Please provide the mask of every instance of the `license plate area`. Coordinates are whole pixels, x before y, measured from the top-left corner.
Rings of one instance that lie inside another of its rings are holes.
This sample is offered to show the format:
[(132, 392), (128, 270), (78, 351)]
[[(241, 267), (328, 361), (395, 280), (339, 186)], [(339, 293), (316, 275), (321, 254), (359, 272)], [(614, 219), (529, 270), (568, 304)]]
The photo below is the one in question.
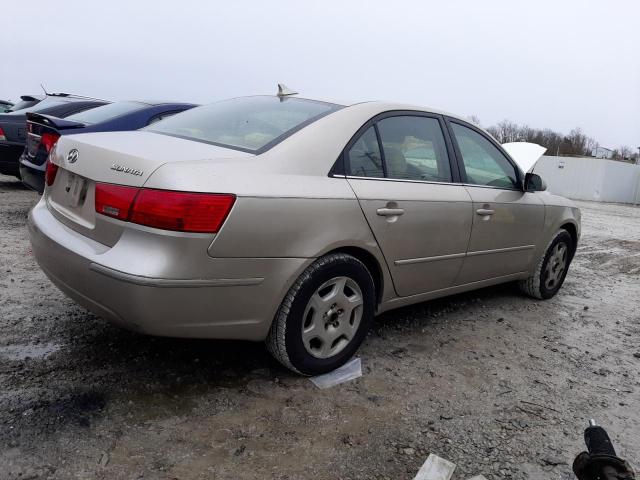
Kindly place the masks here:
[(71, 172), (67, 172), (64, 187), (64, 202), (68, 207), (75, 208), (83, 205), (87, 195), (87, 183), (84, 178)]

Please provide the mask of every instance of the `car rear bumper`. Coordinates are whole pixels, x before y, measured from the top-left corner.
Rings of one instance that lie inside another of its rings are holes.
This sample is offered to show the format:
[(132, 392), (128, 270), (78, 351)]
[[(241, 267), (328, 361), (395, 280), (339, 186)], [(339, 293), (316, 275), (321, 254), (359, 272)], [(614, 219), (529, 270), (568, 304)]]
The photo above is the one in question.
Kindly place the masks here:
[(24, 184), (28, 187), (42, 194), (44, 189), (44, 184), (45, 166), (43, 165), (39, 166), (31, 164), (22, 157), (20, 161), (19, 168), (20, 176)]
[(0, 173), (7, 175), (12, 175), (17, 176), (19, 173), (19, 159), (24, 149), (24, 144), (20, 145), (16, 144), (0, 143)]
[[(152, 335), (183, 337), (239, 339), (259, 341), (265, 339), (280, 302), (291, 284), (312, 259), (290, 258), (253, 259), (249, 258), (209, 258), (206, 249), (202, 252), (202, 262), (211, 275), (198, 274), (196, 278), (173, 278), (165, 268), (163, 277), (151, 277), (125, 271), (110, 264), (118, 255), (119, 242), (112, 247), (95, 242), (64, 225), (51, 214), (43, 198), (29, 214), (29, 232), (35, 258), (45, 273), (58, 288), (78, 303), (99, 316), (124, 328)], [(166, 264), (167, 258), (158, 258)]]

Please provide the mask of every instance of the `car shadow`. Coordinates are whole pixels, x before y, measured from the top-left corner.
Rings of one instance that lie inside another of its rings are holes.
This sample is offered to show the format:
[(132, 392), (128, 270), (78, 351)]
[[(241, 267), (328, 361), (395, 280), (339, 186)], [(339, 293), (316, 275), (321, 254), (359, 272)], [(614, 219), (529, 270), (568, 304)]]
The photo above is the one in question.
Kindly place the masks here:
[(20, 372), (4, 395), (0, 395), (0, 423), (9, 422), (15, 427), (10, 436), (16, 439), (21, 436), (52, 437), (62, 428), (88, 428), (101, 417), (120, 417), (123, 411), (138, 410), (141, 417), (158, 418), (187, 414), (198, 405), (198, 399), (207, 398), (214, 402), (217, 397), (229, 396), (221, 392), (251, 393), (247, 388), (250, 382), (276, 386), (284, 381), (298, 381), (295, 375), (280, 367), (269, 355), (263, 343), (234, 341), (183, 339), (151, 337), (119, 329), (74, 306), (65, 317), (59, 317), (39, 341), (58, 345), (54, 352), (43, 357), (5, 362), (7, 371)]
[(515, 282), (511, 282), (431, 300), (388, 311), (377, 316), (374, 322), (374, 328), (389, 328), (408, 327), (416, 323), (427, 324), (435, 317), (441, 317), (449, 313), (467, 308), (479, 303), (483, 304), (496, 299), (511, 299), (517, 296), (527, 302), (527, 298), (519, 290)]
[(0, 174), (0, 189), (6, 191), (21, 190), (25, 191), (31, 190), (23, 184), (21, 180), (15, 177), (7, 176)]
[[(80, 329), (86, 328), (87, 322), (99, 325), (90, 335), (85, 335), (80, 343), (72, 343), (70, 349), (66, 349), (68, 355), (80, 359), (85, 366), (89, 367), (114, 369), (127, 373), (129, 382), (171, 381), (180, 376), (180, 383), (199, 383), (204, 381), (209, 384), (223, 384), (227, 386), (241, 386), (251, 372), (256, 369), (275, 366), (262, 342), (156, 337), (139, 334), (118, 328), (87, 314), (87, 318), (82, 319)], [(67, 334), (73, 337), (77, 328), (74, 324)]]
[[(62, 332), (63, 337), (60, 342), (64, 347), (57, 355), (62, 355), (62, 360), (81, 364), (85, 372), (105, 369), (122, 373), (123, 377), (118, 383), (125, 382), (131, 385), (156, 382), (169, 384), (223, 386), (240, 388), (257, 376), (273, 379), (277, 376), (284, 378), (297, 376), (283, 367), (270, 356), (263, 342), (156, 337), (136, 333), (119, 328), (101, 320), (89, 313), (85, 311), (68, 322)], [(426, 325), (435, 317), (443, 317), (449, 313), (489, 302), (495, 299), (519, 297), (525, 299), (514, 284), (504, 284), (420, 303), (386, 312), (376, 317), (372, 328), (387, 328), (408, 327), (418, 322)]]

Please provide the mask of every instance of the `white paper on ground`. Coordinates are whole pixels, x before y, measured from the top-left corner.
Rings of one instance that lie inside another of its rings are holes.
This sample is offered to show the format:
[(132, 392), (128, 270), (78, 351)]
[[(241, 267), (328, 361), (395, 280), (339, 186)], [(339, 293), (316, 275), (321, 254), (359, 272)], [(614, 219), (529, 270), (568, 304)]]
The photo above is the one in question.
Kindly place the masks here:
[(482, 475), (479, 475), (475, 476), (469, 479), (470, 480), (488, 480)]
[(354, 358), (342, 366), (331, 372), (313, 377), (310, 378), (311, 382), (315, 384), (318, 388), (323, 389), (329, 388), (334, 386), (357, 378), (362, 376), (361, 363), (360, 358)]
[(433, 454), (430, 454), (414, 478), (414, 480), (450, 480), (456, 467), (455, 464)]

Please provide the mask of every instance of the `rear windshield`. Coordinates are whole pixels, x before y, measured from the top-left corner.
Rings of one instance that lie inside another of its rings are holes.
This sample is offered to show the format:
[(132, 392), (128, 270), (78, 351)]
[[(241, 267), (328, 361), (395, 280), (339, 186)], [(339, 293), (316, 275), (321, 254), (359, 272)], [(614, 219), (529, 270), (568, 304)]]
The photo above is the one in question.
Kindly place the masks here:
[(28, 107), (36, 104), (41, 100), (19, 100), (13, 105), (8, 105), (5, 107), (9, 113), (10, 112), (17, 111)]
[(27, 107), (17, 111), (13, 107), (11, 114), (19, 115), (23, 114), (27, 112), (39, 112), (58, 105), (61, 105), (68, 102), (64, 100), (53, 97), (47, 97), (34, 105)]
[(147, 105), (137, 102), (128, 102), (117, 102), (101, 106), (88, 110), (83, 111), (66, 117), (67, 120), (75, 121), (87, 124), (92, 124), (104, 122), (120, 116), (126, 114), (145, 108)]
[(197, 107), (170, 117), (144, 129), (149, 131), (199, 141), (252, 153), (260, 153), (272, 147), (291, 134), (325, 115), (342, 108), (338, 105), (299, 98), (280, 98), (273, 96), (254, 96), (231, 99), (200, 107)]

